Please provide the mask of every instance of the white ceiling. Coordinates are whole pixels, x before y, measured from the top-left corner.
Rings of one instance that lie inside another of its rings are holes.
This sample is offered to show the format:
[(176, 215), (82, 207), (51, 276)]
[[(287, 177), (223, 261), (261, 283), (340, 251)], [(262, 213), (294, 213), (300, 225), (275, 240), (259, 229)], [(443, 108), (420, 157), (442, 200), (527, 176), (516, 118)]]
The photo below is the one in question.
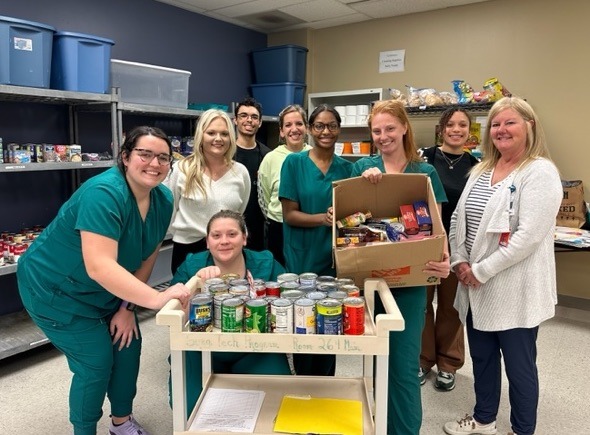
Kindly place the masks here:
[(490, 0), (155, 0), (240, 26), (265, 33), (269, 33), (307, 28), (318, 29), (343, 25), (374, 19), (403, 15), (481, 2)]

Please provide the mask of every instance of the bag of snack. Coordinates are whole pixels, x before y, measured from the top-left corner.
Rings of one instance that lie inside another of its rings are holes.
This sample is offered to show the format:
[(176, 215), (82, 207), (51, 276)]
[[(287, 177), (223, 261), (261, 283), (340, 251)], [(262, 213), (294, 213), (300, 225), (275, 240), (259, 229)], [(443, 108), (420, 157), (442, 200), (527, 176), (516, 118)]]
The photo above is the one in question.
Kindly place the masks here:
[(574, 228), (581, 228), (586, 222), (586, 216), (587, 210), (584, 198), (584, 192), (582, 180), (574, 180), (572, 181), (562, 180), (563, 194), (562, 202), (556, 220), (556, 225)]

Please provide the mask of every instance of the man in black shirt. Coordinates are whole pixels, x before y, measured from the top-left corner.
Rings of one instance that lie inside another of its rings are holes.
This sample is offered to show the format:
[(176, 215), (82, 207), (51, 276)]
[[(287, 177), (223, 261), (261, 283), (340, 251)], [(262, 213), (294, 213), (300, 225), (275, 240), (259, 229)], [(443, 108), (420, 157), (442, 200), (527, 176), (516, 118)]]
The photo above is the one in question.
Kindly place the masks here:
[(245, 165), (248, 170), (251, 181), (251, 191), (247, 206), (244, 215), (249, 233), (248, 240), (248, 248), (259, 251), (265, 249), (266, 244), (264, 235), (265, 221), (262, 213), (258, 204), (257, 189), (258, 170), (264, 156), (271, 151), (267, 146), (256, 140), (256, 135), (262, 123), (262, 106), (255, 99), (248, 97), (236, 105), (234, 122), (237, 128), (237, 147), (235, 160)]

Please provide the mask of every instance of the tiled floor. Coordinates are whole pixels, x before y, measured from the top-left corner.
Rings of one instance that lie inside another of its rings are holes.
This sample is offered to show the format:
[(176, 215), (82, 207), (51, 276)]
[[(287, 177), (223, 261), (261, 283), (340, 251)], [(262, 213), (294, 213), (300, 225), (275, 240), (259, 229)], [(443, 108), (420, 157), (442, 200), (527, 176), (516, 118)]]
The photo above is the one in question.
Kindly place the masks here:
[[(558, 316), (541, 326), (538, 343), (538, 362), (541, 385), (537, 435), (570, 434), (579, 435), (590, 434), (590, 419), (588, 415), (590, 400), (590, 312), (558, 307)], [(33, 351), (0, 361), (0, 434), (45, 435), (70, 434), (67, 399), (70, 379), (70, 374), (64, 357), (49, 345)], [(166, 327), (156, 326), (153, 318), (147, 318), (142, 323), (144, 346), (135, 412), (137, 419), (154, 435), (172, 434), (172, 417), (168, 402), (167, 380), (168, 376), (168, 336)], [(433, 386), (433, 373), (422, 388), (423, 396), (424, 417), (421, 434), (432, 435), (444, 434), (441, 428), (444, 422), (471, 411), (473, 404), (471, 363), (468, 357), (465, 367), (458, 372), (456, 388), (450, 392), (437, 392)], [(360, 357), (343, 357), (338, 360), (337, 375), (358, 374)], [(498, 422), (498, 434), (506, 434), (510, 429), (506, 382)], [(99, 425), (99, 434), (108, 434), (108, 404), (105, 403), (103, 416)]]

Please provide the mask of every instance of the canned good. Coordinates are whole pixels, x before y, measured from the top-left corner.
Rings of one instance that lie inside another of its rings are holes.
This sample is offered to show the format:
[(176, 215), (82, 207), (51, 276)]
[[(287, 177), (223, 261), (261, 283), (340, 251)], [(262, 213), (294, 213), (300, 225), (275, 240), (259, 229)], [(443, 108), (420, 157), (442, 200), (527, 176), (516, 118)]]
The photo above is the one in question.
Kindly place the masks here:
[(21, 256), (26, 251), (27, 247), (28, 246), (23, 243), (16, 243), (14, 247), (13, 260), (16, 264), (17, 263)]
[(229, 285), (224, 282), (220, 282), (222, 283), (217, 283), (209, 285), (208, 290), (210, 294), (214, 295), (224, 293), (229, 293)]
[(318, 283), (316, 286), (316, 290), (321, 291), (327, 294), (328, 293), (332, 291), (338, 290), (339, 288), (335, 282), (326, 282), (324, 283)]
[(336, 278), (335, 283), (336, 283), (338, 287), (340, 287), (344, 285), (354, 285), (354, 280), (351, 278)]
[(315, 301), (307, 298), (300, 298), (294, 302), (294, 332), (297, 334), (316, 334), (316, 305)]
[(318, 275), (314, 273), (308, 272), (310, 273), (303, 273), (299, 275), (299, 283), (302, 285), (310, 286), (315, 286)]
[(273, 281), (269, 281), (265, 283), (266, 289), (266, 295), (269, 296), (274, 296), (279, 297), (280, 295), (280, 284), (277, 282)]
[(243, 325), (244, 303), (240, 298), (233, 297), (228, 299), (222, 300), (221, 305), (221, 332), (243, 332)]
[(341, 286), (340, 290), (344, 292), (349, 296), (347, 297), (359, 297), (360, 295), (360, 289), (358, 286), (354, 285), (344, 285), (342, 286)]
[(264, 283), (260, 284), (255, 284), (252, 286), (252, 290), (257, 298), (263, 297), (266, 296), (266, 287)]
[(189, 330), (195, 332), (208, 332), (212, 330), (213, 303), (211, 295), (204, 293), (199, 293), (191, 298), (189, 312)]
[(345, 335), (363, 335), (365, 330), (365, 302), (363, 298), (359, 297), (349, 297), (343, 300), (343, 331)]
[(327, 297), (326, 293), (319, 291), (314, 291), (306, 294), (306, 298), (311, 299), (317, 302), (318, 301), (326, 298)]
[(268, 302), (264, 299), (251, 299), (245, 303), (244, 326), (244, 331), (248, 333), (265, 333), (267, 330), (267, 318)]
[(222, 301), (233, 298), (233, 296), (228, 293), (218, 293), (213, 296), (213, 324), (215, 328), (221, 329), (221, 311)]
[(281, 298), (285, 298), (290, 300), (294, 302), (298, 299), (302, 298), (305, 294), (301, 291), (297, 289), (293, 289), (295, 290), (285, 290), (281, 292)]
[(287, 291), (299, 289), (300, 285), (298, 282), (294, 281), (288, 281), (286, 282), (282, 282), (280, 283), (280, 287), (281, 297), (284, 292)]
[(249, 296), (250, 292), (249, 286), (247, 285), (230, 285), (229, 292), (230, 294), (238, 296)]
[(230, 273), (222, 275), (219, 277), (224, 280), (225, 283), (229, 284), (229, 282), (233, 279), (238, 279), (241, 277), (237, 274), (233, 273)]
[(270, 296), (268, 295), (263, 298), (267, 301), (267, 332), (272, 332), (271, 323), (271, 306), (273, 301), (279, 298), (279, 296)]
[(212, 285), (225, 284), (223, 280), (220, 278), (210, 278), (206, 280), (205, 280), (203, 284), (202, 292), (205, 293), (211, 293), (209, 289)]
[(336, 278), (332, 276), (324, 275), (317, 277), (316, 281), (316, 285), (323, 283), (334, 283)]
[(249, 286), (249, 283), (247, 279), (239, 278), (235, 278), (237, 279), (230, 279), (228, 283), (231, 286), (229, 287), (242, 286)]
[(299, 275), (294, 273), (283, 273), (277, 277), (278, 282), (281, 283), (290, 281), (294, 281), (297, 282), (299, 277)]
[(281, 298), (277, 298), (271, 302), (271, 333), (293, 333), (293, 304), (289, 299)]
[(334, 291), (329, 292), (327, 296), (329, 298), (331, 298), (336, 299), (341, 301), (345, 299), (348, 296), (346, 292), (341, 290), (332, 290)]
[(316, 304), (316, 326), (317, 334), (336, 335), (342, 335), (343, 328), (342, 323), (342, 302), (335, 299), (328, 298), (320, 300)]

